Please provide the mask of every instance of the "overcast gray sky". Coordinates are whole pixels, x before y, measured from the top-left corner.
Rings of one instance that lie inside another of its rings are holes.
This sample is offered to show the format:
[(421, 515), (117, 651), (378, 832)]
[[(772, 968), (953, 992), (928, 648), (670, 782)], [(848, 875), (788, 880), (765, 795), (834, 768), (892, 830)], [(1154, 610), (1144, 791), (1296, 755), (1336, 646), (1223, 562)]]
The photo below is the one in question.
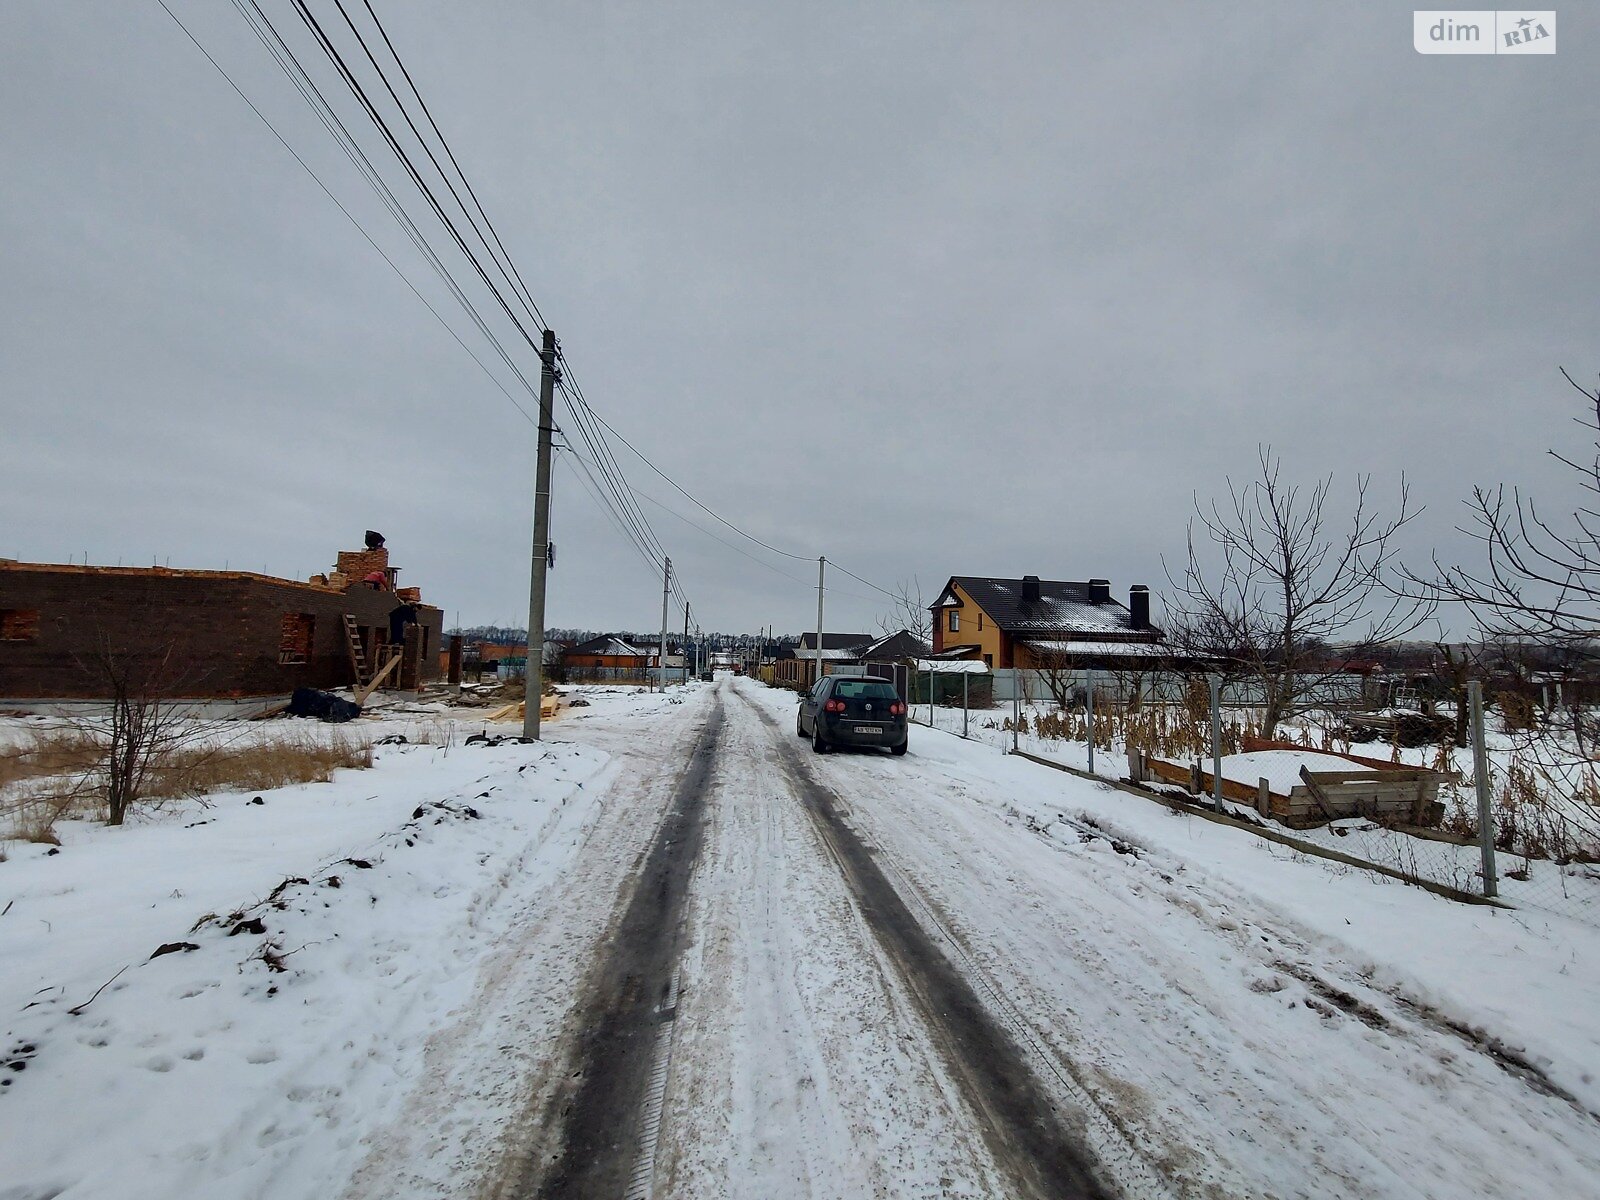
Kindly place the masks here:
[[(1561, 483), (1542, 451), (1573, 441), (1574, 398), (1556, 367), (1595, 377), (1600, 28), (1594, 5), (1562, 8), (1555, 57), (1423, 57), (1412, 50), (1411, 9), (1394, 4), (421, 4), (375, 4), (600, 414), (706, 504), (756, 535), (803, 557), (824, 554), (881, 585), (918, 576), (930, 600), (948, 574), (1036, 575), (1162, 586), (1161, 558), (1181, 554), (1189, 502), (1252, 470), (1259, 441), (1274, 444), (1294, 477), (1371, 472), (1386, 499), (1405, 469), (1427, 510), (1411, 548), (1466, 553), (1451, 529), (1473, 481), (1525, 483), (1554, 498)], [(410, 582), (464, 623), (525, 621), (534, 432), (154, 2), (8, 2), (0, 11), (0, 556), (313, 572), (377, 527)], [(489, 352), (229, 4), (168, 2), (477, 353)], [(646, 629), (659, 620), (660, 584), (564, 468), (556, 470), (551, 625)], [(646, 503), (705, 628), (813, 627), (815, 566), (749, 549), (761, 566)], [(828, 627), (871, 629), (888, 606), (846, 579), (830, 597)], [(618, 448), (639, 489), (711, 523)], [(288, 2), (262, 5), (306, 46)]]

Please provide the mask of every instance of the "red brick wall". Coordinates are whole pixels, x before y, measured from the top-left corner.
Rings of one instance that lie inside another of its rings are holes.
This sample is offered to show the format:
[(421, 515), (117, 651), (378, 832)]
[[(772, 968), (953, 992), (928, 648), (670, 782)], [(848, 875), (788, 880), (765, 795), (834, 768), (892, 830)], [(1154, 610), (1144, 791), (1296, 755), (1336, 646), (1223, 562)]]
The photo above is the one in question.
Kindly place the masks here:
[[(363, 629), (388, 631), (388, 612), (398, 604), (394, 593), (365, 588), (339, 593), (259, 576), (218, 572), (183, 573), (141, 568), (77, 568), (26, 565), (0, 566), (0, 609), (38, 610), (38, 633), (34, 639), (0, 641), (0, 700), (93, 698), (105, 695), (105, 684), (93, 662), (104, 651), (148, 674), (161, 673), (176, 694), (199, 697), (277, 695), (299, 686), (330, 688), (352, 684), (342, 614), (352, 612)], [(418, 606), (420, 679), (438, 678), (436, 651), (443, 645), (441, 609)], [(314, 620), (305, 663), (279, 663), (287, 614), (307, 614)]]

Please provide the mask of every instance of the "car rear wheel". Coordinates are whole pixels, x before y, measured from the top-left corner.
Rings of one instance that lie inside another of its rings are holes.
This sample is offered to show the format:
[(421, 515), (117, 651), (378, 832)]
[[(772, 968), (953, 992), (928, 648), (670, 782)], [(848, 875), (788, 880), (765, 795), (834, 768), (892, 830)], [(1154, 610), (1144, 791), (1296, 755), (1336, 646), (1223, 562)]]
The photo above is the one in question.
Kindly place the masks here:
[(897, 756), (902, 756), (906, 754), (908, 750), (908, 740), (892, 747), (892, 753)]
[(824, 754), (828, 752), (829, 748), (829, 743), (821, 736), (821, 728), (819, 723), (814, 723), (812, 737), (812, 748), (815, 753), (820, 754)]

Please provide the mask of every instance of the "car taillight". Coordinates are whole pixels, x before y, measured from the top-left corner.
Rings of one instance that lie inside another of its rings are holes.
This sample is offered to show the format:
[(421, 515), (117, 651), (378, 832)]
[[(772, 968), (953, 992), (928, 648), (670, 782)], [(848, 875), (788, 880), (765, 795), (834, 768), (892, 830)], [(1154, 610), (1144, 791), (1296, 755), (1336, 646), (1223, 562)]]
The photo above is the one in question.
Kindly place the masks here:
[(898, 701), (890, 705), (890, 714), (897, 716), (906, 714), (907, 708), (905, 704)]
[(841, 713), (845, 711), (846, 706), (842, 700), (830, 699), (824, 703), (824, 710), (828, 712)]

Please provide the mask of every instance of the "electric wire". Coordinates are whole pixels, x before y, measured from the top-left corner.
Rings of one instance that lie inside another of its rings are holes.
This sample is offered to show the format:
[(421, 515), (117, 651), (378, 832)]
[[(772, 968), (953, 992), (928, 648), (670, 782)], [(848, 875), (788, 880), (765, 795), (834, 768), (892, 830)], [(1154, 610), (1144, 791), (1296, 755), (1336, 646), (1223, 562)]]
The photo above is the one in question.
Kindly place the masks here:
[(439, 323), (472, 359), (523, 417), (531, 423), (537, 424), (536, 419), (523, 408), (482, 360), (466, 343), (354, 215), (323, 181), (313, 168), (294, 148), (164, 0), (157, 0), (158, 4), (237, 95), (328, 198)]
[[(344, 56), (340, 53), (326, 30), (301, 0), (295, 0), (296, 11), (349, 90), (431, 208), (433, 212), (523, 339), (532, 345), (533, 339), (434, 193)], [(563, 391), (583, 439), (599, 465), (600, 479), (590, 478), (599, 492), (610, 492), (615, 504), (607, 503), (625, 525), (630, 542), (643, 543), (637, 547), (650, 558), (665, 560), (665, 549), (629, 490), (604, 436), (586, 419), (593, 411), (573, 404)], [(512, 291), (514, 299), (525, 306), (542, 327), (543, 319), (526, 286), (507, 254), (509, 272), (475, 220), (387, 78), (383, 70), (346, 11), (336, 0), (336, 5), (357, 38), (368, 61), (451, 194), (473, 232)], [(430, 114), (428, 120), (469, 193), (470, 185)], [(384, 32), (386, 45), (420, 102), (420, 94)], [(682, 585), (674, 581), (673, 589), (685, 603)], [(495, 245), (504, 253), (503, 241), (491, 230)], [(473, 192), (473, 207), (483, 211)]]
[(537, 354), (543, 349), (496, 286), (448, 213), (367, 92), (339, 49), (303, 0), (294, 0), (294, 9), (313, 36), (345, 85), (381, 136), (427, 204), (519, 335)]
[(522, 290), (522, 294), (543, 328), (548, 328), (528, 288), (493, 224), (484, 210), (470, 182), (450, 149), (448, 141), (435, 121), (431, 111), (389, 38), (387, 33), (368, 0), (363, 0), (364, 5), (422, 110), (425, 117), (459, 176), (483, 222), (490, 232), (504, 259)]
[[(531, 295), (518, 295), (516, 283), (496, 250), (468, 209), (450, 176), (445, 170), (413, 120), (410, 113), (378, 63), (361, 32), (344, 7), (343, 0), (334, 0), (336, 6), (394, 104), (446, 187), (480, 243), (513, 293), (528, 306), (531, 315), (541, 330), (547, 327), (542, 314), (532, 300)], [(371, 7), (367, 4), (367, 9), (388, 47), (391, 56), (409, 83), (410, 78)], [(435, 125), (434, 130), (465, 186), (465, 177)], [(412, 92), (420, 97), (412, 83)], [(487, 216), (482, 218), (487, 224)]]
[[(255, 0), (234, 0), (234, 5), (309, 106), (411, 241), (531, 397), (537, 402), (537, 393), (464, 291), (460, 287), (329, 101)], [(528, 421), (537, 427), (537, 420), (513, 399), (513, 403)]]
[[(293, 7), (323, 53), (437, 219), (522, 339), (543, 354), (512, 303), (542, 329), (548, 328), (541, 310), (370, 1), (361, 4), (461, 186), (459, 191), (342, 0), (333, 2), (369, 65), (513, 299), (508, 300), (479, 257), (354, 70), (304, 0), (293, 0)], [(609, 433), (660, 478), (721, 525), (765, 551), (796, 561), (809, 561), (809, 556), (789, 552), (745, 531), (700, 500), (660, 468), (592, 407), (559, 344), (557, 384), (576, 430), (592, 457), (586, 460), (571, 448), (584, 470), (583, 482), (627, 539), (655, 567), (668, 557), (638, 500), (643, 497), (725, 546), (793, 581), (803, 582), (733, 545), (630, 485), (610, 446)], [(257, 18), (252, 20), (243, 0), (233, 3), (316, 115), (497, 352), (530, 395), (534, 389), (320, 89), (255, 0), (246, 0)], [(538, 423), (458, 335), (228, 75), (163, 0), (160, 5), (356, 227), (527, 420)], [(831, 559), (838, 571), (892, 600), (900, 597)], [(671, 589), (684, 607), (689, 604), (677, 577), (670, 577)]]
[[(775, 554), (798, 561), (812, 561), (811, 556), (791, 553), (758, 538), (729, 521), (689, 492), (663, 471), (599, 414), (589, 407), (582, 394), (581, 386), (572, 375), (570, 365), (563, 358), (564, 374), (569, 386), (596, 421), (619, 440), (646, 466), (691, 502), (726, 527), (747, 540)], [(828, 559), (828, 564), (892, 600), (901, 599), (896, 594), (849, 570), (832, 559)]]
[[(401, 160), (413, 182), (423, 191), (438, 219), (448, 227), (457, 245), (527, 341), (531, 339), (475, 256), (404, 149), (324, 30), (302, 0), (295, 0), (295, 8), (368, 116), (380, 130), (393, 153)], [(563, 396), (600, 473), (600, 482), (614, 497), (627, 526), (653, 553), (665, 558), (665, 549), (632, 494), (604, 435), (588, 419), (599, 419), (586, 402), (574, 406), (570, 392), (563, 388)], [(508, 273), (421, 133), (340, 0), (334, 2), (360, 45), (369, 63), (458, 205), (463, 215), (518, 300), (525, 304), (534, 318), (543, 326), (543, 318), (508, 253), (504, 261), (512, 266)], [(436, 123), (428, 113), (426, 118), (481, 214), (483, 209)], [(391, 55), (421, 104), (420, 93), (380, 23), (372, 15)], [(491, 228), (495, 244), (504, 250), (503, 242)], [(520, 282), (524, 295), (516, 292)]]

